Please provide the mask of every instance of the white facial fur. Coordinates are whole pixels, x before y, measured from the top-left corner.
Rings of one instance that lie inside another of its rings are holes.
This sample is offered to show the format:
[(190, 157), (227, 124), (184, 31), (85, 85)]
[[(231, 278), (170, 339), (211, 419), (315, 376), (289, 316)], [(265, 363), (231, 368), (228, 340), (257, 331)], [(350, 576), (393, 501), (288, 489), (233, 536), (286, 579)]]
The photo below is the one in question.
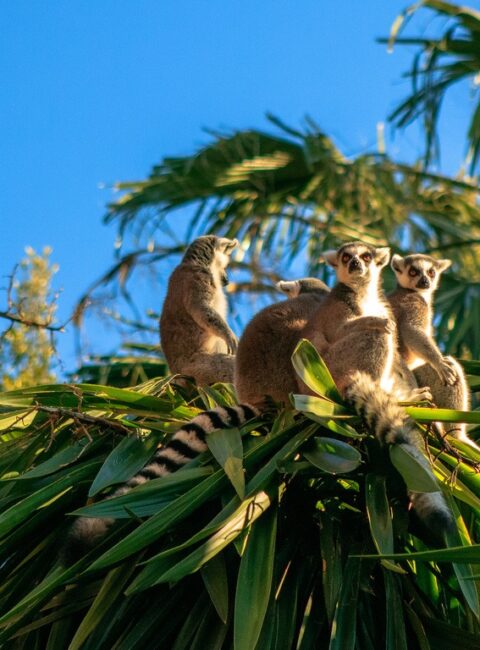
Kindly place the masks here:
[(413, 254), (404, 258), (399, 255), (394, 255), (391, 262), (391, 266), (396, 276), (398, 284), (403, 288), (415, 291), (424, 294), (431, 294), (436, 290), (441, 273), (451, 266), (451, 261), (447, 259), (437, 260), (427, 255)]
[(219, 238), (217, 244), (215, 255), (215, 261), (217, 268), (221, 271), (225, 270), (228, 265), (230, 261), (230, 256), (234, 249), (238, 244), (238, 239)]
[(378, 279), (381, 269), (388, 264), (390, 252), (390, 248), (376, 248), (368, 246), (360, 242), (353, 243), (344, 245), (336, 251), (328, 250), (321, 254), (328, 264), (335, 268), (338, 281), (349, 286), (364, 282)]
[(276, 288), (283, 293), (289, 298), (294, 298), (298, 296), (300, 292), (300, 283), (295, 280), (293, 281), (280, 281), (276, 283)]

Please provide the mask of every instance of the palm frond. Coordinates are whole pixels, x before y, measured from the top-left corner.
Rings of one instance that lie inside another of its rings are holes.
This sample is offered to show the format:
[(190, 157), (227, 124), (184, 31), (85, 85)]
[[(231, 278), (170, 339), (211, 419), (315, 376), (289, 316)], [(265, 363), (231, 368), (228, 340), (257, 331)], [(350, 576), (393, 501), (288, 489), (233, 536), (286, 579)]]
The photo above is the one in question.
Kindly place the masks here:
[[(439, 0), (424, 0), (407, 8), (394, 22), (389, 39), (378, 39), (382, 42), (387, 42), (391, 50), (394, 44), (418, 46), (419, 50), (413, 61), (412, 68), (405, 76), (411, 79), (412, 93), (394, 109), (389, 118), (397, 127), (402, 128), (410, 124), (418, 119), (422, 120), (425, 133), (425, 149), (424, 162), (427, 167), (432, 160), (438, 159), (439, 151), (438, 125), (441, 107), (445, 95), (453, 85), (463, 81), (470, 81), (473, 87), (478, 86), (480, 70), (480, 12)], [(440, 35), (429, 38), (408, 38), (399, 36), (409, 19), (420, 9), (428, 9), (434, 12), (436, 17), (447, 19), (447, 24)], [(472, 116), (466, 133), (467, 151), (466, 161), (471, 175), (475, 173), (479, 163), (480, 147), (480, 102), (478, 98), (472, 105)]]

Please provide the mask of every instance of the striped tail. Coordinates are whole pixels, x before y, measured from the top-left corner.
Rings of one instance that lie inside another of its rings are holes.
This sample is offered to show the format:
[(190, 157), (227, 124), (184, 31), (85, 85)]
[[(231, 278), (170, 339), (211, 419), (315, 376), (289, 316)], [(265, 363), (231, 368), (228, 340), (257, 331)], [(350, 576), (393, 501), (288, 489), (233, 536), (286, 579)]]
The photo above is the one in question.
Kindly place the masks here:
[[(351, 383), (345, 392), (346, 399), (351, 403), (356, 411), (364, 420), (367, 426), (375, 435), (381, 444), (403, 446), (426, 467), (426, 460), (421, 451), (422, 439), (414, 423), (396, 402), (392, 396), (380, 389), (377, 383), (372, 380), (370, 376), (358, 371), (353, 377)], [(427, 529), (439, 540), (446, 541), (444, 536), (456, 530), (455, 520), (440, 489), (438, 492), (420, 493), (409, 491), (409, 499), (418, 518)]]
[[(239, 426), (258, 415), (260, 410), (248, 404), (243, 404), (229, 407), (219, 407), (199, 414), (177, 431), (173, 435), (169, 442), (163, 446), (159, 446), (152, 460), (141, 470), (124, 484), (106, 498), (112, 498), (125, 494), (135, 487), (145, 483), (152, 479), (161, 477), (173, 473), (184, 466), (200, 454), (207, 450), (206, 436), (214, 430)], [(87, 517), (83, 516), (76, 519), (71, 528), (61, 554), (62, 562), (67, 565), (71, 564), (101, 541), (115, 520), (110, 518)]]

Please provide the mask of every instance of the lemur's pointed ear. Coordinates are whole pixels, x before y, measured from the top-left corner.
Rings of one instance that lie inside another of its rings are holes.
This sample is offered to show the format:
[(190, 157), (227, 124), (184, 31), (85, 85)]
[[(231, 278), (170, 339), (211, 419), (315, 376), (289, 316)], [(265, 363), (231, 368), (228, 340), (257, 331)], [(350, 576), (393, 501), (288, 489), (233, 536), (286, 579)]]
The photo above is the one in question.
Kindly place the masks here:
[(391, 261), (391, 267), (393, 271), (397, 273), (401, 273), (404, 271), (405, 267), (405, 262), (404, 258), (397, 254), (394, 254)]
[(320, 253), (320, 257), (324, 259), (329, 265), (335, 268), (338, 264), (337, 263), (337, 251), (335, 250), (327, 250)]
[(436, 260), (435, 265), (435, 266), (439, 273), (441, 273), (450, 267), (452, 263), (452, 260), (446, 259), (439, 259), (441, 260)]
[(238, 244), (238, 240), (236, 239), (221, 238), (220, 241), (226, 254), (230, 254), (233, 250)]
[(375, 254), (375, 262), (378, 267), (382, 268), (388, 264), (390, 257), (390, 247), (384, 247), (382, 248), (377, 248)]

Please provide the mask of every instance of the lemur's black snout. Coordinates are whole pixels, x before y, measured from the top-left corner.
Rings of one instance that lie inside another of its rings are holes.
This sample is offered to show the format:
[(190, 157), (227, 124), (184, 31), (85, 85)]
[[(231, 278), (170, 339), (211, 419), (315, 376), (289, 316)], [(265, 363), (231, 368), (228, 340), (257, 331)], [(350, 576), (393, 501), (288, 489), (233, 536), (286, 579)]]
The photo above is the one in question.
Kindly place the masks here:
[(361, 264), (360, 260), (356, 257), (353, 257), (349, 264), (349, 272), (353, 272), (361, 269)]
[(427, 277), (423, 276), (419, 281), (418, 280), (417, 287), (423, 289), (427, 289), (430, 287), (430, 283)]

